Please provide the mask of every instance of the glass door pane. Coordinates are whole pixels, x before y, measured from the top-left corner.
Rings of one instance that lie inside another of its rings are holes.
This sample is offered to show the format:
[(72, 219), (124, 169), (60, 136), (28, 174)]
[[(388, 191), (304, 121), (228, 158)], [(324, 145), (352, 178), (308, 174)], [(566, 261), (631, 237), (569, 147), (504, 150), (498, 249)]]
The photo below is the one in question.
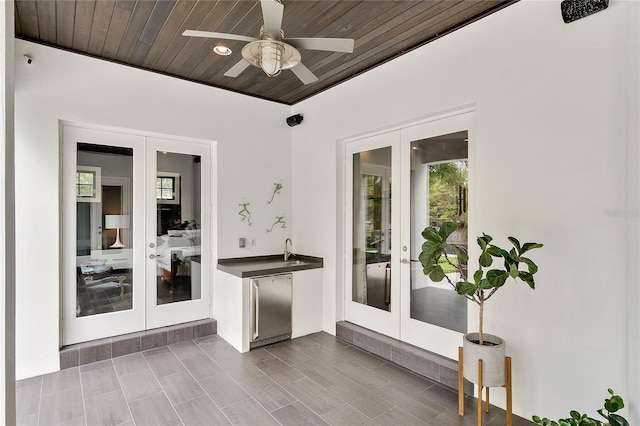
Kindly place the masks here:
[[(463, 131), (411, 142), (411, 184), (410, 191), (414, 206), (411, 212), (411, 245), (412, 249), (411, 270), (410, 318), (462, 333), (467, 333), (467, 300), (459, 296), (447, 279), (435, 283), (422, 273), (422, 266), (418, 259), (423, 241), (421, 234), (425, 227), (432, 226), (437, 228), (445, 222), (452, 221), (458, 224), (458, 230), (450, 236), (450, 241), (467, 248), (468, 234), (468, 131)], [(446, 275), (454, 284), (461, 279), (455, 268), (446, 263), (443, 256), (442, 260)], [(447, 253), (448, 257), (456, 264), (457, 259), (454, 253)]]
[(155, 181), (155, 189), (157, 228), (156, 273), (157, 305), (201, 298), (201, 204), (199, 186), (201, 179), (200, 156), (167, 152), (157, 152), (157, 173)]
[(379, 149), (353, 154), (353, 250), (352, 281), (352, 301), (380, 309), (390, 311), (391, 299), (391, 200), (391, 146)]
[(133, 275), (133, 241), (134, 225), (130, 219), (133, 215), (132, 189), (133, 173), (133, 149), (85, 143), (77, 143), (77, 165), (75, 191), (76, 201), (76, 238), (77, 302), (76, 316), (80, 317), (132, 309)]

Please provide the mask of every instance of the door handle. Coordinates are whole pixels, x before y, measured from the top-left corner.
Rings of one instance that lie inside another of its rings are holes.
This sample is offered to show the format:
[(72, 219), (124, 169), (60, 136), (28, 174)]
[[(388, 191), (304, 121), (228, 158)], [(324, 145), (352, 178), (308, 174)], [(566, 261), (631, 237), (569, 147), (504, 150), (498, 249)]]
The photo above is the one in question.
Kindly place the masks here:
[(253, 333), (252, 340), (256, 340), (259, 336), (259, 285), (255, 282), (253, 283), (254, 295), (254, 310), (255, 312), (253, 320)]
[(153, 254), (150, 254), (149, 257), (149, 259), (153, 260), (154, 259), (159, 258), (157, 257), (161, 257), (161, 256)]
[(404, 258), (402, 260), (401, 258), (401, 263), (405, 264), (409, 264), (411, 262), (408, 259)]

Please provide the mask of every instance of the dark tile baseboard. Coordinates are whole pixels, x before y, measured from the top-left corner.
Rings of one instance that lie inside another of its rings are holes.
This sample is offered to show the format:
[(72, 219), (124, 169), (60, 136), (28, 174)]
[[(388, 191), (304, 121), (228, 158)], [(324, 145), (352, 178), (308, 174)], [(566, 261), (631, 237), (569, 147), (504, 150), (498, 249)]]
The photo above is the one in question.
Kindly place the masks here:
[[(419, 374), (457, 391), (458, 387), (458, 362), (442, 356), (367, 329), (345, 321), (336, 323), (336, 337), (353, 345)], [(474, 391), (473, 384), (465, 379), (464, 384), (464, 394), (473, 395)]]
[(128, 334), (77, 344), (66, 346), (60, 349), (60, 369), (65, 369), (125, 355), (172, 344), (217, 333), (217, 322), (214, 318), (197, 321)]

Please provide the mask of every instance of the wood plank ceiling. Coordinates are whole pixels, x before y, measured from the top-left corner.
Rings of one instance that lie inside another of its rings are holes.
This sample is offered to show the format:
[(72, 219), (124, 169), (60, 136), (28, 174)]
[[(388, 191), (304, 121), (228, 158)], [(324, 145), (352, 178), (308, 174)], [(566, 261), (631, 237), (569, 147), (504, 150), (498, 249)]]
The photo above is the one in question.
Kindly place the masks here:
[[(263, 14), (258, 0), (17, 0), (15, 11), (16, 37), (42, 44), (253, 96), (291, 105), (433, 40), (511, 4), (513, 0), (354, 1), (304, 1), (282, 0), (285, 8), (282, 26), (286, 37), (334, 37), (355, 39), (355, 48), (352, 54), (302, 50), (302, 62), (320, 79), (316, 82), (304, 86), (292, 72), (285, 70), (277, 77), (269, 78), (258, 68), (250, 67), (236, 78), (224, 77), (224, 73), (241, 59), (240, 51), (246, 42), (185, 37), (180, 34), (187, 29), (228, 33), (259, 37)], [(230, 56), (218, 56), (211, 51), (218, 43), (231, 48), (233, 52)]]

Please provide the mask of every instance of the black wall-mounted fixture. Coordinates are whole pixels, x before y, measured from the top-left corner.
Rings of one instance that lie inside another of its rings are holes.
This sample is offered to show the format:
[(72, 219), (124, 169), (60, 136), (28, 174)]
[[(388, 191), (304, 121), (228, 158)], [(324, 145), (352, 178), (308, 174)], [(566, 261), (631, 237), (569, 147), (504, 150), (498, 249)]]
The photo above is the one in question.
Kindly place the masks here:
[(303, 116), (299, 114), (297, 114), (292, 116), (291, 116), (286, 119), (286, 124), (287, 122), (288, 126), (293, 127), (299, 125), (303, 120)]
[(569, 23), (601, 11), (608, 7), (609, 0), (563, 0), (561, 3), (561, 11), (564, 22)]

